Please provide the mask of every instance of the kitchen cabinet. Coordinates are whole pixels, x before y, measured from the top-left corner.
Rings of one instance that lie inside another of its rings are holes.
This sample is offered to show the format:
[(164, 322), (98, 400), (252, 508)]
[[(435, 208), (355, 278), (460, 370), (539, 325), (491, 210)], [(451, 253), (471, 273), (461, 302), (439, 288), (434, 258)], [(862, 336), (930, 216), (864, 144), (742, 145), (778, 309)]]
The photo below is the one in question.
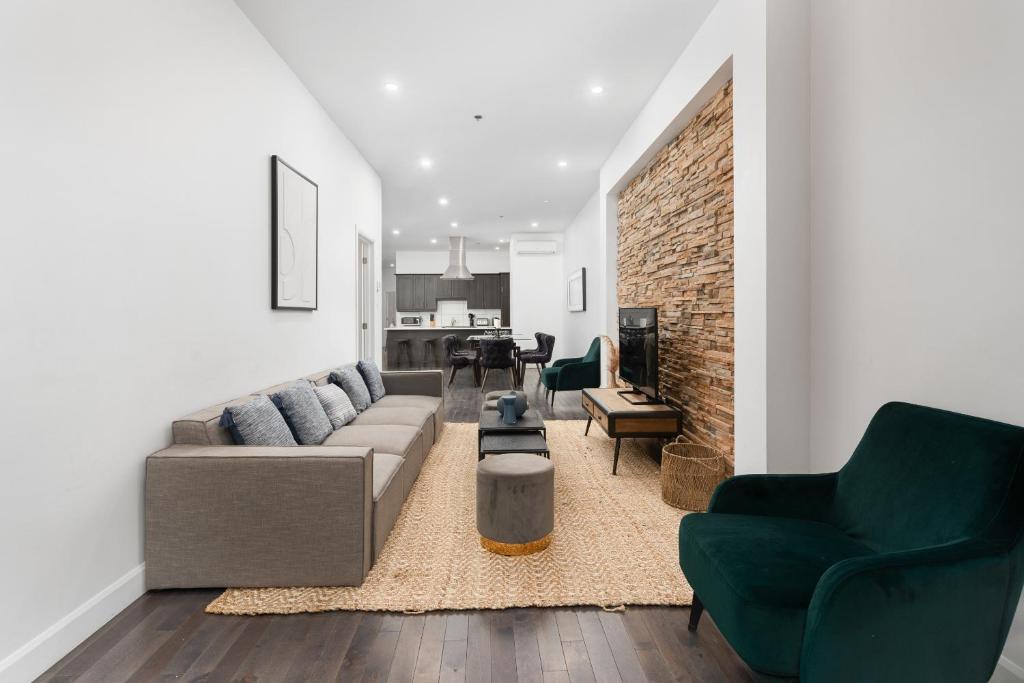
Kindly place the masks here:
[(511, 326), (510, 307), (510, 273), (503, 272), (499, 274), (499, 301), (501, 313), (501, 317), (502, 325), (507, 326)]
[(437, 311), (438, 287), (441, 281), (439, 275), (423, 275), (418, 277), (422, 279), (424, 308), (421, 310), (428, 311)]
[(418, 312), (424, 310), (424, 299), (423, 276), (415, 275), (396, 275), (396, 309), (401, 312)]
[(458, 300), (461, 299), (469, 301), (471, 280), (451, 280), (451, 293), (449, 298)]
[(476, 274), (473, 281), (470, 281), (470, 290), (468, 302), (469, 309), (499, 309), (499, 287), (498, 274)]
[(416, 313), (438, 311), (438, 300), (466, 300), (469, 309), (501, 310), (501, 319), (507, 323), (509, 319), (509, 273), (483, 273), (475, 275), (473, 280), (444, 280), (437, 274), (396, 274), (396, 309), (400, 312)]

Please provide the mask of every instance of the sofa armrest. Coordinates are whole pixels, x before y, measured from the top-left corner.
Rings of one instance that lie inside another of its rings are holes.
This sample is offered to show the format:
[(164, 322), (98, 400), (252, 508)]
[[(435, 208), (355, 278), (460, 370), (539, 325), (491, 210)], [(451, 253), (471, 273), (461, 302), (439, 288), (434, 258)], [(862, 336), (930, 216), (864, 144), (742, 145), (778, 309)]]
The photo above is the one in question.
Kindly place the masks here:
[(1020, 583), (1013, 580), (1013, 565), (1005, 547), (981, 540), (967, 540), (924, 549), (854, 558), (837, 563), (820, 578), (808, 609), (799, 680), (809, 683), (855, 681), (988, 681), (997, 664), (1020, 593)]
[(831, 505), (835, 491), (837, 477), (836, 473), (805, 475), (741, 475), (732, 477), (719, 484), (711, 498), (708, 512), (797, 518), (813, 520), (821, 520)]
[(209, 446), (179, 445), (161, 451), (147, 458), (145, 490), (145, 551), (147, 588), (236, 587), (327, 585), (360, 585), (371, 565), (373, 452), (371, 448), (335, 446), (279, 447)]
[(437, 369), (427, 371), (390, 371), (381, 373), (386, 393), (400, 395), (414, 395), (438, 397), (443, 398), (443, 373)]

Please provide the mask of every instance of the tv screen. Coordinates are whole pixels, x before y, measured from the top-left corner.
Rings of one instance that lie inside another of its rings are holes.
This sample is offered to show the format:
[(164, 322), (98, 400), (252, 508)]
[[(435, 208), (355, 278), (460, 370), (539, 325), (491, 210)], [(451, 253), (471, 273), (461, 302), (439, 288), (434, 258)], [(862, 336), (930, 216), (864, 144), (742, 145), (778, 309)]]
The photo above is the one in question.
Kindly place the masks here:
[(638, 391), (652, 398), (658, 398), (658, 329), (656, 308), (620, 308), (619, 313), (619, 373), (621, 378), (632, 385)]

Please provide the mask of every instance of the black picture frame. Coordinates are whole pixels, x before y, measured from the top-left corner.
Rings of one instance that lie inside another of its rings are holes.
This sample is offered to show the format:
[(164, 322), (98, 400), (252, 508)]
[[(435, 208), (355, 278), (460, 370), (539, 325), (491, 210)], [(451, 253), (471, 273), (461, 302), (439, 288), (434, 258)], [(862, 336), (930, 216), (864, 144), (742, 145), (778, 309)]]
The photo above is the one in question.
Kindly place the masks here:
[[(271, 155), (271, 164), (271, 307), (275, 310), (293, 310), (316, 311), (318, 307), (318, 298), (319, 256), (318, 252), (319, 238), (319, 191), (318, 184), (277, 155)], [(285, 230), (282, 213), (284, 209), (279, 200), (279, 191), (282, 182), (281, 173), (290, 172), (311, 186), (315, 197), (312, 274), (314, 287), (312, 305), (299, 304), (291, 305), (282, 303), (281, 297), (279, 260), (281, 256), (279, 245), (282, 231)]]

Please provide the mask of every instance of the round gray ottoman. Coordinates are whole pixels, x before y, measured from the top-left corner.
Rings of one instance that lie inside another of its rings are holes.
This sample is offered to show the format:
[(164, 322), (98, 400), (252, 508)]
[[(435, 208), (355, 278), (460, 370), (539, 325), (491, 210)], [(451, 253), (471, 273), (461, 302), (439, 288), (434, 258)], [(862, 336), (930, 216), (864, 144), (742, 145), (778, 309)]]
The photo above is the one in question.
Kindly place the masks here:
[(522, 453), (507, 453), (488, 457), (477, 464), (477, 527), (482, 547), (492, 552), (504, 555), (526, 555), (544, 550), (550, 543), (554, 520), (554, 466), (550, 460), (538, 455)]

